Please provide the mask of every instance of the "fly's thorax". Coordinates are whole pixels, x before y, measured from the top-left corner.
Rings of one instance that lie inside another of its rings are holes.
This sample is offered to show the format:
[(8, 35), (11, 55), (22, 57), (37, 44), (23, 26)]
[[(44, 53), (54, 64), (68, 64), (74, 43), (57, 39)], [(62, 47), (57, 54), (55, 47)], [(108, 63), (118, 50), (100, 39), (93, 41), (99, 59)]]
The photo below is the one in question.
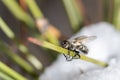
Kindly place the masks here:
[(80, 45), (76, 45), (75, 47), (75, 51), (76, 51), (80, 53), (82, 52), (83, 53), (87, 54), (88, 53), (88, 49), (86, 45), (85, 47), (85, 45), (81, 43)]
[(78, 46), (83, 44), (80, 42), (74, 41), (70, 43), (74, 46)]

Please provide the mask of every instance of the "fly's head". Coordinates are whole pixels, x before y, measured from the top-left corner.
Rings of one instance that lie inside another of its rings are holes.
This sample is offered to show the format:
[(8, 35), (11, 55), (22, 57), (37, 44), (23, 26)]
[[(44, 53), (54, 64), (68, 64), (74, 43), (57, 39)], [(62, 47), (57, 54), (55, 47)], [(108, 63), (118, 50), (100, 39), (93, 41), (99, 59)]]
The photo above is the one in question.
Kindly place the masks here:
[(61, 43), (62, 47), (65, 48), (69, 48), (70, 44), (70, 42), (66, 40), (63, 40)]

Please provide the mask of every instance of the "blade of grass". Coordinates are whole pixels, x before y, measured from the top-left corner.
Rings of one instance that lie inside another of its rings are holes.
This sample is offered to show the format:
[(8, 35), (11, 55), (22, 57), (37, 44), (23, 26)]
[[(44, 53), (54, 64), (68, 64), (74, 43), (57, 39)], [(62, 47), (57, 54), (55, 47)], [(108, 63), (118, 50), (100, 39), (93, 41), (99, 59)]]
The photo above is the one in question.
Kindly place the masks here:
[[(80, 23), (79, 25), (83, 24), (81, 25), (87, 25), (91, 24), (91, 22), (86, 11), (86, 9), (84, 5), (82, 0), (73, 0), (75, 8), (76, 8), (76, 11), (78, 15), (77, 15), (80, 20), (79, 24)], [(80, 25), (80, 27), (81, 27), (81, 26)], [(79, 27), (78, 26), (78, 28), (79, 28)]]
[(113, 13), (114, 11), (113, 16), (113, 24), (115, 25), (116, 29), (120, 30), (120, 21), (119, 23), (120, 19), (120, 0), (114, 0), (114, 9)]
[(47, 35), (48, 41), (54, 44), (59, 45), (59, 42), (57, 38), (52, 34), (51, 33), (49, 30), (48, 31), (47, 30), (45, 34)]
[(114, 14), (113, 10), (114, 0), (105, 0), (103, 1), (104, 5), (103, 4), (104, 12), (104, 21), (110, 22), (110, 24), (113, 20), (113, 12)]
[(75, 3), (75, 1), (71, 0), (62, 0), (63, 2), (68, 15), (71, 25), (74, 31), (77, 31), (80, 26), (81, 20), (82, 20), (80, 15), (81, 15), (77, 8), (78, 8)]
[(42, 70), (43, 68), (43, 66), (41, 62), (33, 55), (31, 55), (33, 54), (29, 52), (27, 47), (21, 44), (18, 45), (20, 46), (18, 46), (20, 51), (24, 53), (25, 54), (28, 61), (38, 70)]
[(1, 0), (4, 4), (11, 12), (17, 19), (22, 21), (26, 23), (29, 27), (34, 28), (35, 25), (33, 19), (26, 13), (25, 13), (15, 0)]
[(78, 21), (77, 19), (78, 23), (77, 30), (80, 26), (81, 21), (82, 23), (82, 17), (83, 19), (81, 9), (78, 8), (81, 8), (82, 5), (78, 4), (79, 3), (78, 0), (71, 0), (73, 4), (74, 10), (75, 8), (76, 15), (78, 19)]
[(31, 12), (35, 19), (39, 18), (43, 18), (44, 16), (41, 11), (39, 7), (37, 5), (35, 1), (36, 0), (26, 0), (24, 1), (28, 4), (27, 5), (29, 8)]
[(13, 39), (15, 36), (15, 34), (10, 30), (1, 17), (0, 18), (0, 27), (5, 34), (10, 38)]
[[(57, 46), (45, 41), (40, 41), (34, 38), (30, 37), (29, 36), (28, 41), (29, 41), (35, 44), (43, 47), (46, 48), (59, 52), (59, 53), (68, 54), (68, 50), (61, 47)], [(81, 55), (80, 59), (90, 62), (91, 62), (97, 65), (104, 67), (108, 66), (108, 64), (104, 62), (93, 59), (81, 54)], [(70, 51), (70, 56), (74, 56), (74, 52), (72, 51)]]
[[(26, 78), (21, 75), (10, 68), (6, 65), (0, 61), (0, 71), (1, 71), (7, 74), (12, 77), (16, 80), (28, 80)], [(5, 80), (9, 80), (11, 79), (7, 79)]]
[[(0, 27), (3, 31), (9, 38), (13, 40), (14, 43), (16, 43), (20, 51), (25, 55), (27, 59), (36, 69), (41, 70), (42, 70), (42, 64), (35, 56), (30, 53), (27, 47), (22, 44), (20, 44), (20, 43), (16, 38), (14, 33), (13, 32), (4, 21), (0, 16)], [(34, 63), (34, 61), (35, 61), (35, 62)]]
[(0, 71), (0, 80), (14, 80), (14, 79), (5, 74)]

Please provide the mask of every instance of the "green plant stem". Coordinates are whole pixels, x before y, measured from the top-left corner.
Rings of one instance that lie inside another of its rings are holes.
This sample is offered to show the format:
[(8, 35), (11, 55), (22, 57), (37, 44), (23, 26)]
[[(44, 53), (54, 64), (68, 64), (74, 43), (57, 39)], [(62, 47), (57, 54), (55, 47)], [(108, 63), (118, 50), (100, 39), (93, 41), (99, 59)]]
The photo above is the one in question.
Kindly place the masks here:
[(8, 37), (13, 39), (15, 36), (14, 34), (8, 27), (1, 17), (0, 18), (0, 28), (4, 31), (2, 32), (6, 32), (5, 33)]
[(113, 22), (114, 26), (115, 24), (116, 29), (120, 30), (120, 0), (114, 0), (114, 9)]
[(63, 2), (68, 15), (71, 25), (74, 31), (77, 31), (80, 26), (81, 18), (80, 14), (81, 15), (79, 12), (81, 11), (78, 11), (77, 7), (74, 1), (72, 0), (62, 0)]
[(1, 0), (5, 5), (17, 19), (22, 21), (26, 23), (29, 27), (34, 28), (35, 25), (33, 19), (26, 13), (25, 13), (15, 0)]
[(0, 71), (0, 80), (15, 80), (13, 79), (7, 75), (3, 73)]
[(25, 54), (28, 61), (38, 70), (42, 70), (43, 68), (43, 66), (41, 62), (33, 55), (31, 55), (33, 54), (29, 52), (26, 46), (25, 46), (21, 44), (18, 45), (20, 51), (24, 53)]
[[(0, 71), (1, 71), (7, 74), (12, 77), (16, 80), (28, 80), (26, 78), (21, 75), (10, 68), (6, 65), (0, 61)], [(9, 80), (11, 79), (6, 79)]]
[(80, 3), (79, 5), (78, 2), (80, 0), (76, 1), (78, 0), (74, 0), (72, 1), (73, 5), (74, 9), (75, 9), (76, 15), (78, 19), (77, 21), (78, 23), (76, 24), (78, 24), (76, 28), (78, 29), (80, 26), (81, 21), (82, 23), (82, 17), (83, 19), (81, 9), (79, 9), (80, 7), (79, 8)]
[(35, 19), (42, 18), (44, 17), (40, 9), (37, 5), (35, 1), (36, 0), (25, 0), (25, 1), (27, 4), (31, 12)]
[(4, 43), (1, 39), (0, 41), (0, 51), (1, 51), (11, 58), (12, 60), (18, 64), (20, 65), (18, 66), (20, 66), (24, 69), (29, 73), (33, 73), (32, 74), (34, 73), (34, 69), (30, 66), (32, 65), (27, 64), (29, 63), (27, 62), (23, 59), (11, 51), (7, 45), (6, 47)]
[(57, 38), (52, 34), (48, 31), (46, 33), (48, 41), (54, 44), (59, 45), (59, 42)]
[[(43, 47), (51, 49), (61, 53), (68, 54), (68, 50), (62, 48), (54, 45), (47, 42), (44, 42), (43, 45)], [(88, 57), (81, 54), (80, 57), (81, 55), (80, 59), (90, 62), (91, 62), (98, 65), (103, 66), (107, 66), (107, 63), (102, 62)], [(71, 55), (69, 56), (74, 56), (74, 52), (70, 52)]]
[(20, 44), (20, 43), (16, 38), (14, 33), (8, 26), (0, 16), (0, 27), (5, 34), (12, 40), (13, 40), (13, 43), (14, 41), (17, 45), (20, 51), (25, 55), (27, 59), (36, 69), (41, 70), (42, 70), (42, 64), (36, 57), (31, 54), (30, 53), (28, 50), (28, 48), (22, 44)]
[[(35, 19), (38, 20), (39, 19), (43, 19), (44, 17), (43, 13), (42, 12), (38, 6), (37, 5), (35, 1), (36, 0), (26, 0), (24, 1), (28, 4), (27, 5)], [(58, 39), (49, 32), (49, 31), (50, 30), (46, 31), (46, 36), (48, 41), (55, 44), (59, 45), (59, 43)], [(40, 25), (35, 25), (38, 26)], [(48, 26), (49, 28), (49, 25)], [(38, 30), (39, 30), (39, 29), (38, 28)], [(40, 32), (41, 32), (41, 31), (40, 30)]]
[(113, 9), (114, 1), (116, 0), (104, 0), (103, 2), (104, 6), (103, 4), (104, 16), (104, 21), (110, 22), (110, 24), (113, 20), (113, 13), (114, 13)]
[[(30, 37), (29, 36), (28, 40), (33, 43), (46, 48), (59, 52), (59, 53), (68, 54), (68, 50), (61, 47), (57, 46), (45, 41), (40, 41), (34, 38)], [(81, 54), (80, 57), (81, 55), (80, 59), (90, 62), (91, 62), (97, 65), (104, 67), (108, 66), (108, 64), (104, 62), (93, 59)], [(70, 51), (70, 56), (74, 57), (72, 56), (74, 56), (74, 52), (72, 51)]]

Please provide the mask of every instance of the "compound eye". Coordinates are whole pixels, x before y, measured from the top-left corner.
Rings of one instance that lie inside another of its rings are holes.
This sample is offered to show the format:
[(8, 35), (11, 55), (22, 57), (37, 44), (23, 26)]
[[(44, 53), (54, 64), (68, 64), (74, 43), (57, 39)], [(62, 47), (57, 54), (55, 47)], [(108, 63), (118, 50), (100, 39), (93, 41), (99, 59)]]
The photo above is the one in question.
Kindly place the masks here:
[(62, 45), (67, 44), (67, 41), (65, 39), (63, 42), (62, 40)]
[(61, 47), (65, 47), (69, 46), (69, 42), (67, 40), (63, 40), (65, 41), (62, 41), (61, 45), (63, 46)]

